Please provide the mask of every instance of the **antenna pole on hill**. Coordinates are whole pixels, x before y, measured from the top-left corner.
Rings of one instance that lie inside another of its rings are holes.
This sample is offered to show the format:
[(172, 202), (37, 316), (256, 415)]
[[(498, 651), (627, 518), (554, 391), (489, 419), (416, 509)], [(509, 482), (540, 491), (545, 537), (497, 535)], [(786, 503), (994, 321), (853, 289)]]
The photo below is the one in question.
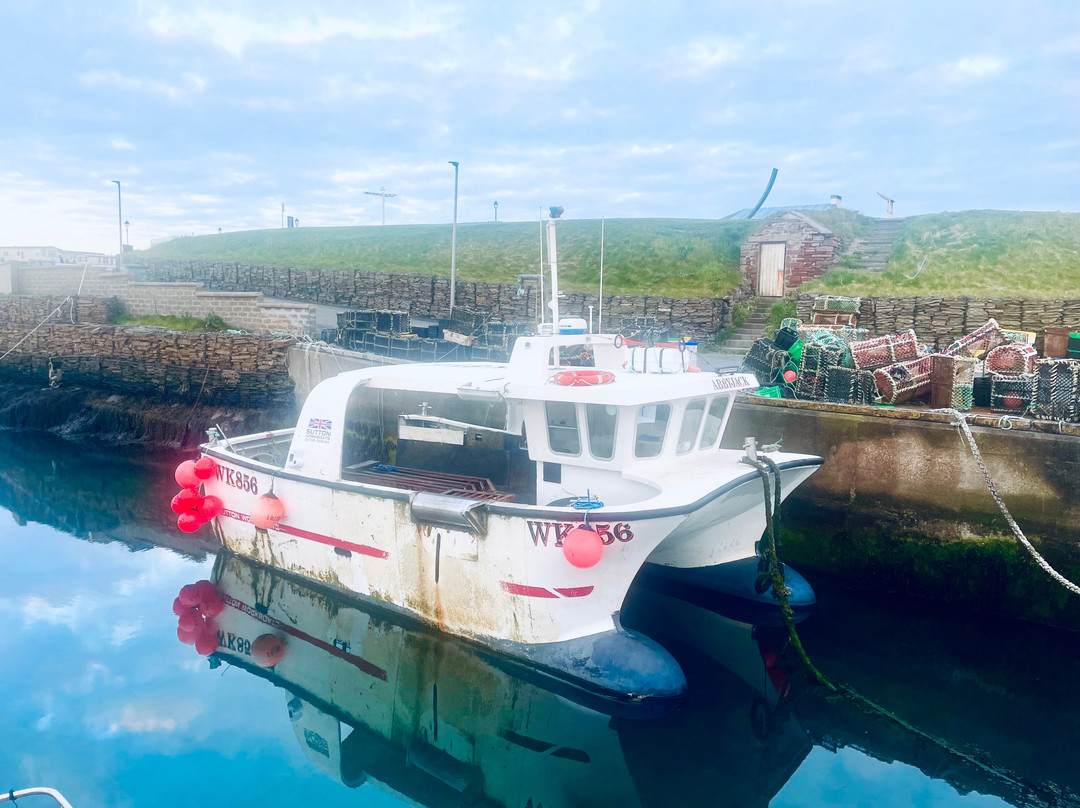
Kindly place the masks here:
[(456, 238), (458, 195), (459, 161), (447, 161), (455, 168), (454, 199), (452, 237), (450, 292), (450, 311), (452, 315), (456, 300)]
[(892, 219), (893, 215), (893, 207), (895, 200), (880, 192), (877, 192), (877, 195), (881, 198), (886, 201), (887, 207), (887, 217)]
[(379, 196), (382, 198), (382, 225), (385, 226), (385, 199), (388, 197), (394, 197), (398, 195), (395, 193), (387, 193), (385, 188), (383, 185), (378, 192), (364, 192), (365, 194)]
[(543, 208), (541, 204), (539, 207), (539, 233), (540, 253), (539, 276), (539, 322), (542, 324), (545, 320), (546, 313), (544, 289), (544, 237)]

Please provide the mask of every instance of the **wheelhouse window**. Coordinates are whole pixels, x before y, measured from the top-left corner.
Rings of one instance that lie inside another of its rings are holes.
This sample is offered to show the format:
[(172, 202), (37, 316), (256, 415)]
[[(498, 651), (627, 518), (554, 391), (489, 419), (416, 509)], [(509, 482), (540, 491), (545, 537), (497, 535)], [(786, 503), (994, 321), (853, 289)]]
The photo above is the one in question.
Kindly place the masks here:
[(569, 402), (547, 401), (545, 405), (547, 421), (549, 443), (552, 453), (577, 456), (581, 451), (580, 437), (578, 427), (576, 404)]
[(589, 447), (590, 454), (596, 459), (609, 460), (614, 456), (614, 448), (618, 411), (616, 405), (586, 404), (586, 413)]
[(710, 404), (706, 418), (701, 440), (700, 448), (710, 448), (715, 444), (719, 435), (730, 400), (729, 396), (717, 396)]
[(671, 411), (671, 405), (667, 403), (642, 405), (637, 412), (635, 446), (634, 452), (636, 458), (648, 458), (658, 456), (662, 451)]
[(677, 454), (685, 454), (691, 451), (694, 447), (705, 411), (706, 399), (696, 399), (689, 402), (684, 411), (676, 448)]

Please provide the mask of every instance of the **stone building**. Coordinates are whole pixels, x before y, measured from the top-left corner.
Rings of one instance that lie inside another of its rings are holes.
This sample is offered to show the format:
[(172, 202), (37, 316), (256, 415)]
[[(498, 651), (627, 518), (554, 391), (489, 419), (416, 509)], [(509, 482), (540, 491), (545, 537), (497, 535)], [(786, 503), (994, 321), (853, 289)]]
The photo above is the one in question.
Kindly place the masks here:
[(843, 245), (843, 238), (804, 213), (789, 211), (769, 220), (743, 243), (740, 252), (740, 268), (745, 280), (756, 295), (766, 297), (781, 296), (791, 293), (801, 284), (821, 276), (834, 262)]

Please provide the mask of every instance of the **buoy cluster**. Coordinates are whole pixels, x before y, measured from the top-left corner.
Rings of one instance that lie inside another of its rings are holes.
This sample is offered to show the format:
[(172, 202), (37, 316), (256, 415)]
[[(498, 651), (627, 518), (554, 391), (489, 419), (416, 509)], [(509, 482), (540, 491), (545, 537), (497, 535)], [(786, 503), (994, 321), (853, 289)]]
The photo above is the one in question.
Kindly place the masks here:
[(212, 583), (207, 580), (201, 580), (196, 583), (183, 586), (173, 602), (173, 611), (178, 617), (177, 635), (181, 642), (194, 646), (199, 655), (208, 656), (218, 648), (217, 630), (212, 621), (224, 610), (225, 604)]
[(177, 525), (180, 530), (186, 533), (191, 533), (221, 513), (223, 509), (223, 504), (220, 498), (212, 495), (203, 496), (199, 490), (199, 486), (213, 475), (217, 467), (217, 463), (212, 457), (204, 456), (195, 461), (189, 459), (177, 466), (174, 477), (181, 490), (172, 499), (171, 508), (178, 515)]

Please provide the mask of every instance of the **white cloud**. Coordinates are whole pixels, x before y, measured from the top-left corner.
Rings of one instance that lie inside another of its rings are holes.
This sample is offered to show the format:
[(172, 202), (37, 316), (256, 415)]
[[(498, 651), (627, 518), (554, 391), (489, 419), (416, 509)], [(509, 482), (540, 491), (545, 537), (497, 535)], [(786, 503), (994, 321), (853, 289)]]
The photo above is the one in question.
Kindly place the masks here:
[(133, 78), (114, 71), (92, 71), (79, 75), (78, 80), (86, 87), (111, 87), (122, 90), (161, 96), (173, 102), (184, 101), (202, 92), (207, 86), (206, 80), (194, 73), (189, 72), (182, 74), (180, 83), (172, 84), (164, 81)]
[(109, 144), (113, 149), (121, 151), (133, 150), (136, 148), (134, 144), (120, 137), (114, 137), (109, 138)]
[(934, 71), (939, 79), (953, 83), (963, 83), (992, 78), (1004, 72), (1007, 66), (1006, 61), (994, 56), (985, 55), (965, 57), (953, 62), (941, 65)]
[(747, 40), (737, 41), (729, 39), (697, 40), (671, 51), (668, 61), (668, 69), (674, 74), (689, 78), (702, 79), (713, 74), (722, 67), (742, 60), (747, 46)]
[(272, 11), (263, 4), (225, 3), (197, 4), (194, 9), (172, 7), (163, 2), (143, 2), (140, 10), (146, 25), (158, 36), (169, 38), (189, 38), (209, 42), (239, 58), (250, 46), (263, 45), (294, 47), (318, 45), (338, 37), (364, 41), (405, 41), (440, 35), (447, 31), (446, 12), (437, 7), (426, 7), (419, 12), (408, 6), (389, 5), (392, 9), (405, 8), (399, 19), (375, 20), (369, 12), (365, 20), (359, 8), (354, 16), (341, 17), (291, 9)]

